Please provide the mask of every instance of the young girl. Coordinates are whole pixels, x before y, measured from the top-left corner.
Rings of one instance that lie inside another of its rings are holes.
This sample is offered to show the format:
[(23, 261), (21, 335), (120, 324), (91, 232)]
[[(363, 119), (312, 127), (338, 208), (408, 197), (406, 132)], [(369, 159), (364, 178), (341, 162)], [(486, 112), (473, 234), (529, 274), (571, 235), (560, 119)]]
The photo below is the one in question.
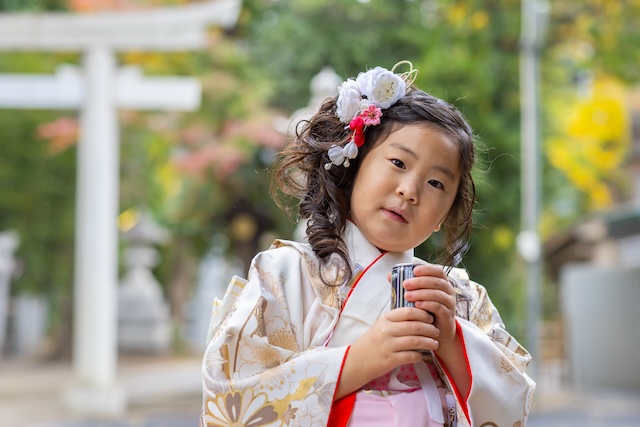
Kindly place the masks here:
[[(484, 288), (468, 279), (465, 270), (453, 268), (467, 245), (475, 194), (471, 171), (474, 160), (473, 131), (455, 107), (412, 86), (416, 70), (398, 74), (379, 66), (341, 84), (337, 97), (326, 100), (318, 112), (300, 128), (296, 139), (284, 152), (275, 175), (282, 191), (299, 199), (299, 217), (307, 221), (307, 244), (277, 239), (270, 249), (255, 256), (246, 280), (234, 276), (222, 301), (214, 301), (209, 340), (203, 363), (203, 409), (200, 426), (474, 426), (524, 427), (535, 384), (524, 372), (531, 357), (506, 331)], [(394, 264), (413, 263), (415, 277), (404, 282), (406, 300), (415, 303), (415, 307), (393, 308), (389, 274)], [(446, 268), (415, 258), (412, 250), (438, 231), (443, 235)]]

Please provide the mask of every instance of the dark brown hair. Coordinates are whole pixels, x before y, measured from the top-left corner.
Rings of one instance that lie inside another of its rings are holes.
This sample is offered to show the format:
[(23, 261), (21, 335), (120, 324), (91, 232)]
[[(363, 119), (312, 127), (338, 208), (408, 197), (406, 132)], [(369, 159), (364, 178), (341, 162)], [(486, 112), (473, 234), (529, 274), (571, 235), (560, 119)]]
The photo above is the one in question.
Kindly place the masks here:
[(298, 219), (308, 219), (306, 234), (314, 252), (324, 261), (328, 261), (330, 256), (335, 253), (344, 261), (350, 277), (351, 271), (346, 245), (341, 237), (349, 217), (351, 195), (356, 175), (363, 160), (375, 146), (386, 139), (390, 133), (405, 125), (426, 125), (442, 132), (457, 142), (460, 152), (460, 183), (454, 202), (441, 228), (444, 245), (442, 253), (438, 254), (437, 261), (445, 265), (456, 265), (467, 248), (472, 225), (472, 213), (475, 202), (475, 187), (471, 172), (475, 160), (474, 137), (472, 129), (460, 111), (450, 104), (412, 86), (403, 97), (389, 108), (384, 110), (380, 125), (368, 126), (365, 132), (365, 144), (360, 148), (358, 156), (350, 162), (350, 167), (334, 166), (327, 170), (323, 166), (329, 161), (327, 151), (333, 145), (342, 145), (350, 139), (352, 132), (336, 117), (336, 97), (327, 99), (313, 117), (299, 124), (294, 141), (282, 151), (275, 170), (274, 199), (279, 200), (278, 191), (298, 199)]

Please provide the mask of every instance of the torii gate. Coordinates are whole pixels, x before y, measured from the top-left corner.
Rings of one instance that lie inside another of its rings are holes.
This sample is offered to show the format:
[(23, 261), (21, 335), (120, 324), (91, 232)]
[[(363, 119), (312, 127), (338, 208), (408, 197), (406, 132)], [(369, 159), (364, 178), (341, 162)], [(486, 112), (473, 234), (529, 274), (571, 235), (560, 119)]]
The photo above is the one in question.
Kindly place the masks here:
[(199, 105), (200, 85), (190, 79), (162, 78), (143, 78), (130, 70), (118, 70), (114, 52), (135, 50), (176, 51), (202, 48), (206, 45), (208, 25), (217, 25), (228, 28), (236, 25), (242, 0), (211, 0), (182, 6), (159, 8), (150, 10), (85, 14), (48, 13), (30, 14), (0, 14), (0, 51), (26, 50), (37, 51), (77, 51), (83, 54), (82, 74), (63, 69), (54, 77), (10, 75), (0, 76), (0, 108), (80, 108), (82, 133), (78, 146), (74, 294), (74, 334), (73, 357), (74, 385), (65, 395), (66, 402), (74, 411), (97, 415), (118, 415), (126, 409), (125, 392), (116, 384), (117, 352), (117, 255), (118, 237), (116, 224), (118, 211), (119, 153), (117, 107), (149, 109), (194, 109)]

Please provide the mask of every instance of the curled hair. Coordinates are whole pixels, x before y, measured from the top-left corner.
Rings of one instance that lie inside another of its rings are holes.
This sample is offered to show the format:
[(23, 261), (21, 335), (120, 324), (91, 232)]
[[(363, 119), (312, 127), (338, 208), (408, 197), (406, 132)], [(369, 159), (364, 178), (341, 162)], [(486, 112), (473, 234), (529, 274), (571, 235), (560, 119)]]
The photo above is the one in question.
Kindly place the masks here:
[(450, 266), (457, 264), (467, 247), (472, 225), (472, 214), (475, 201), (475, 187), (471, 173), (475, 161), (474, 138), (472, 129), (460, 111), (450, 104), (412, 86), (404, 96), (389, 108), (384, 110), (380, 125), (367, 127), (365, 131), (365, 143), (349, 167), (331, 167), (328, 171), (323, 167), (327, 160), (327, 152), (332, 145), (343, 145), (351, 138), (352, 132), (336, 117), (336, 97), (328, 98), (313, 117), (297, 126), (295, 140), (283, 150), (275, 169), (275, 182), (282, 193), (300, 200), (297, 206), (299, 218), (308, 220), (306, 236), (314, 251), (324, 262), (328, 262), (331, 255), (336, 254), (343, 260), (350, 277), (352, 271), (345, 243), (341, 237), (350, 214), (350, 201), (356, 175), (364, 159), (371, 150), (403, 125), (416, 125), (429, 126), (441, 132), (456, 142), (459, 148), (460, 181), (454, 202), (441, 227), (444, 244), (442, 253), (437, 254), (437, 261)]

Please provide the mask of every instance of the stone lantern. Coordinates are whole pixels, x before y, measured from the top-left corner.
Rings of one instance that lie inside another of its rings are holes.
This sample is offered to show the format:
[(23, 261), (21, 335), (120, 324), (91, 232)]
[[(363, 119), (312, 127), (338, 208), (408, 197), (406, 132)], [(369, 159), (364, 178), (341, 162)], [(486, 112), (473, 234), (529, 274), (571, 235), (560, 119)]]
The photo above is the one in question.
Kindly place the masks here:
[(301, 121), (311, 118), (318, 110), (325, 99), (334, 96), (338, 95), (338, 88), (341, 83), (341, 78), (336, 73), (332, 67), (326, 66), (310, 80), (311, 97), (308, 105), (297, 110), (288, 118), (283, 117), (277, 120), (274, 127), (281, 133), (289, 137), (293, 137), (297, 126)]
[(165, 243), (168, 239), (168, 233), (154, 222), (145, 214), (136, 225), (122, 235), (122, 240), (128, 245), (123, 254), (126, 271), (118, 290), (118, 345), (121, 350), (134, 352), (149, 353), (163, 353), (168, 351), (170, 346), (171, 330), (169, 307), (165, 300), (161, 286), (152, 273), (152, 268), (158, 264), (159, 254), (154, 245)]

